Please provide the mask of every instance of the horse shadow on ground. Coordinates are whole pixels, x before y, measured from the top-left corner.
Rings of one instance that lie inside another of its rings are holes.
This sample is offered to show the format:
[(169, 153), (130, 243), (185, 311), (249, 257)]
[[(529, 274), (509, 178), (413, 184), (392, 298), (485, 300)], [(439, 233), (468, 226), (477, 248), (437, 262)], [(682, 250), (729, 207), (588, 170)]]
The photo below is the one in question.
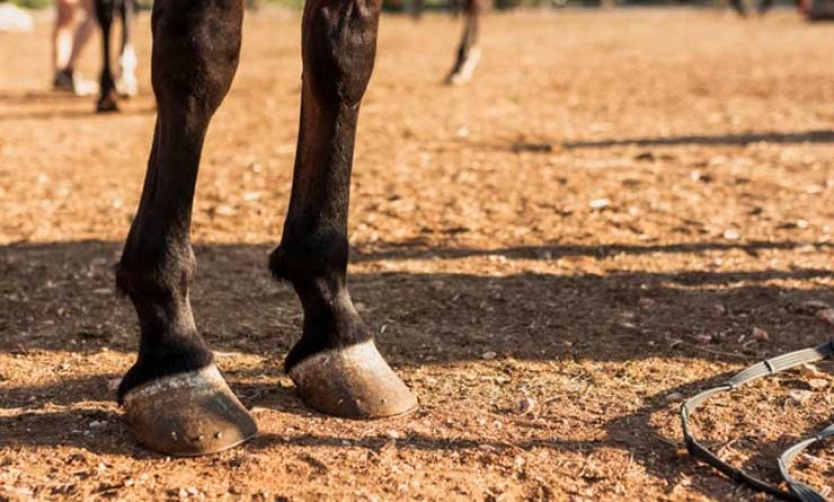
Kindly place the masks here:
[(715, 146), (721, 145), (732, 146), (745, 146), (751, 144), (764, 142), (778, 144), (825, 143), (834, 142), (834, 130), (809, 130), (805, 131), (788, 133), (775, 131), (756, 132), (737, 134), (709, 135), (698, 135), (684, 136), (611, 139), (592, 141), (564, 142), (563, 146), (568, 149), (607, 148), (623, 146), (652, 147), (688, 145)]
[[(0, 112), (0, 122), (24, 120), (85, 119), (98, 115), (103, 117), (107, 115), (97, 114), (95, 110), (96, 96), (76, 96), (68, 92), (61, 92), (50, 90), (44, 91), (0, 91), (0, 105), (9, 105), (15, 108)], [(129, 116), (142, 116), (156, 113), (156, 107), (151, 93), (142, 92), (121, 106), (120, 115)], [(49, 109), (41, 110), (33, 110), (21, 107), (34, 104), (49, 105)], [(77, 108), (81, 104), (85, 104), (85, 108), (81, 109)]]
[[(7, 121), (30, 120), (48, 120), (63, 119), (67, 120), (80, 119), (89, 119), (96, 116), (105, 117), (95, 111), (95, 103), (91, 101), (88, 109), (55, 109), (40, 111), (25, 111), (0, 113), (0, 122)], [(156, 113), (156, 108), (152, 106), (145, 106), (143, 107), (133, 107), (120, 110), (120, 116), (141, 116), (150, 115)]]
[[(809, 346), (827, 338), (827, 327), (801, 308), (808, 299), (834, 304), (834, 291), (820, 288), (776, 286), (773, 281), (823, 283), (833, 278), (828, 268), (793, 268), (789, 270), (645, 272), (617, 272), (567, 275), (529, 272), (494, 276), (467, 274), (390, 272), (352, 273), (350, 289), (359, 310), (395, 363), (418, 366), (480, 359), (485, 350), (523, 360), (577, 360), (616, 361), (655, 357), (702, 357), (739, 363), (761, 354), (746, 354), (736, 345), (718, 345), (714, 351), (694, 349), (684, 342), (673, 347), (668, 343), (705, 332), (722, 333), (722, 340), (749, 333), (754, 325), (772, 333), (771, 350), (780, 351)], [(121, 249), (120, 243), (92, 241), (41, 244), (16, 244), (0, 247), (0, 338), (0, 352), (62, 351), (79, 352), (106, 350), (134, 352), (137, 324), (129, 304), (115, 294), (113, 268)], [(215, 350), (281, 357), (292, 346), (301, 328), (301, 311), (291, 287), (272, 280), (266, 266), (270, 245), (197, 245), (198, 273), (190, 295), (200, 331)], [(488, 250), (422, 249), (399, 246), (366, 248), (358, 244), (353, 263), (407, 259), (447, 259), (481, 256), (549, 260), (570, 256), (606, 256), (614, 254), (670, 253), (700, 253), (740, 249), (754, 255), (763, 250), (806, 248), (812, 243), (786, 241), (748, 244), (704, 243), (638, 246), (546, 246)]]
[(702, 135), (685, 135), (681, 136), (617, 138), (583, 141), (559, 141), (518, 139), (498, 143), (468, 143), (472, 146), (488, 150), (511, 151), (517, 153), (548, 154), (560, 149), (573, 150), (630, 147), (642, 148), (661, 147), (671, 147), (691, 145), (708, 146), (729, 146), (742, 147), (758, 143), (786, 144), (821, 143), (834, 143), (834, 130), (807, 130), (807, 131), (791, 132), (767, 131), (736, 134)]
[[(815, 345), (829, 336), (827, 328), (802, 308), (809, 299), (834, 304), (834, 291), (774, 284), (829, 280), (832, 273), (824, 268), (735, 272), (699, 271), (672, 273), (631, 272), (567, 275), (528, 272), (501, 276), (444, 273), (366, 272), (351, 275), (351, 293), (394, 367), (420, 367), (481, 360), (486, 351), (520, 361), (587, 361), (614, 362), (658, 358), (678, 358), (745, 365), (782, 352)], [(0, 247), (0, 351), (13, 357), (27, 357), (50, 352), (135, 351), (135, 319), (128, 302), (115, 299), (112, 268), (120, 251), (120, 243), (95, 241), (38, 244), (16, 244)], [(291, 288), (272, 281), (265, 267), (270, 245), (205, 245), (195, 248), (200, 267), (191, 297), (200, 329), (215, 351), (257, 355), (274, 362), (259, 370), (225, 371), (246, 406), (263, 406), (298, 415), (308, 414), (291, 390), (273, 383), (282, 376), (281, 361), (301, 330), (301, 312)], [(118, 374), (104, 374), (45, 387), (4, 388), (3, 408), (17, 412), (0, 418), (0, 428), (11, 432), (3, 441), (10, 446), (52, 446), (55, 438), (28, 432), (42, 430), (65, 431), (59, 441), (98, 453), (109, 453), (143, 458), (154, 456), (137, 446), (120, 422), (107, 382)], [(669, 479), (670, 471), (688, 477), (708, 469), (680, 456), (678, 445), (662, 440), (650, 417), (669, 406), (670, 396), (688, 395), (726, 380), (725, 374), (707, 380), (679, 385), (644, 399), (641, 409), (604, 423), (605, 438), (585, 441), (533, 440), (510, 444), (468, 440), (450, 442), (426, 435), (411, 436), (398, 447), (434, 450), (492, 448), (547, 448), (588, 452), (605, 446), (625, 450), (650, 472)], [(357, 246), (354, 262), (424, 258), (451, 259), (472, 256), (499, 255), (515, 258), (548, 260), (566, 256), (603, 256), (621, 253), (700, 253), (738, 249), (754, 254), (765, 249), (791, 249), (809, 245), (800, 241), (744, 244), (700, 243), (663, 246), (543, 246), (492, 250), (416, 249), (407, 245)], [(250, 448), (322, 446), (341, 447), (340, 438), (309, 434), (286, 437), (266, 434), (253, 441)], [(771, 339), (763, 352), (734, 342), (755, 327), (769, 331)], [(785, 444), (769, 444), (747, 464), (758, 467)], [(718, 345), (701, 346), (689, 342), (697, 333), (720, 333)], [(107, 422), (103, 434), (85, 435), (82, 426), (92, 421)], [(385, 445), (382, 438), (366, 438), (357, 445), (376, 452)], [(725, 483), (719, 476), (699, 488), (713, 495)], [(30, 409), (30, 397), (46, 398), (54, 408)]]

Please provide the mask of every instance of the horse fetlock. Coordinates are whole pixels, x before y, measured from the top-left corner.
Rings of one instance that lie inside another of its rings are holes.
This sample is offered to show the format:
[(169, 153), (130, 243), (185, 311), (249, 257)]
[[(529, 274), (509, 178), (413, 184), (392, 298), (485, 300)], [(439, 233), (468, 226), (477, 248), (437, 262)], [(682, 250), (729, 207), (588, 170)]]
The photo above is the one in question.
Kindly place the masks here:
[(269, 267), (276, 278), (293, 282), (307, 282), (319, 277), (337, 279), (344, 275), (347, 265), (349, 249), (349, 244), (347, 238), (343, 233), (335, 231), (322, 231), (310, 230), (303, 221), (295, 220), (288, 220), (281, 243), (270, 256)]
[[(175, 247), (165, 244), (165, 239), (157, 238), (138, 239), (135, 245), (129, 241), (116, 268), (116, 278), (117, 288), (123, 293), (129, 296), (170, 297), (185, 297), (196, 273), (196, 259), (190, 246), (179, 246)], [(155, 242), (164, 243), (159, 245), (147, 245)], [(135, 222), (136, 227), (142, 224)]]
[(138, 359), (121, 380), (117, 393), (117, 399), (121, 403), (129, 392), (134, 389), (165, 377), (197, 371), (213, 365), (213, 354), (200, 337), (192, 329), (187, 329), (177, 332), (159, 326), (151, 327), (151, 323), (143, 322), (143, 330)]

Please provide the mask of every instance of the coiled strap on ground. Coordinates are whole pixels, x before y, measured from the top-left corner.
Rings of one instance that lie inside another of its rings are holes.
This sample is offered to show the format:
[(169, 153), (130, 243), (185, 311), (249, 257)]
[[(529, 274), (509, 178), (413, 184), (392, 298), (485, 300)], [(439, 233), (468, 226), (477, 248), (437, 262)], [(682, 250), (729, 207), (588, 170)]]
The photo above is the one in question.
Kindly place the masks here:
[(794, 479), (789, 473), (789, 466), (795, 457), (811, 445), (830, 436), (834, 436), (834, 423), (813, 437), (801, 441), (784, 452), (778, 459), (780, 473), (788, 487), (789, 491), (755, 477), (725, 462), (699, 442), (692, 433), (690, 423), (691, 414), (713, 396), (736, 389), (742, 385), (766, 376), (770, 376), (801, 365), (814, 362), (834, 356), (834, 340), (814, 348), (800, 350), (769, 359), (749, 367), (734, 376), (723, 385), (704, 391), (688, 400), (681, 406), (681, 418), (684, 438), (687, 450), (692, 456), (705, 462), (737, 482), (745, 484), (754, 489), (774, 496), (784, 500), (804, 502), (826, 502), (825, 498), (810, 487)]

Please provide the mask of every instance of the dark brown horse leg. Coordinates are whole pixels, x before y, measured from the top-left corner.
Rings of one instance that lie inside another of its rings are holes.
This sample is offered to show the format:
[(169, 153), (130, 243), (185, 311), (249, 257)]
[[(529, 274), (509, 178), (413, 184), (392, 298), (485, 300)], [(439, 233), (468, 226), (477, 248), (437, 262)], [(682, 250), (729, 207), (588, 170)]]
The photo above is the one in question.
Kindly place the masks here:
[(730, 0), (730, 4), (733, 9), (741, 17), (747, 17), (747, 9), (745, 5), (743, 0)]
[(188, 289), (195, 272), (195, 260), (190, 242), (191, 215), (196, 178), (205, 135), (211, 118), (228, 91), (236, 71), (240, 47), (243, 0), (156, 0), (153, 7), (152, 83), (158, 106), (157, 125), (141, 201), (117, 269), (117, 284), (130, 298), (138, 314), (141, 333), (138, 359), (122, 381), (119, 390), (119, 399), (139, 439), (153, 449), (171, 455), (193, 456), (222, 450), (243, 442), (257, 432), (255, 423), (228, 387), (214, 365), (211, 352), (196, 329), (189, 300)]
[(286, 367), (302, 398), (309, 406), (324, 413), (353, 418), (371, 418), (401, 415), (416, 409), (417, 400), (391, 369), (374, 346), (372, 335), (358, 315), (347, 289), (346, 273), (349, 249), (347, 227), (350, 182), (355, 138), (360, 104), (373, 70), (381, 0), (308, 0), (304, 11), (302, 31), (303, 75), (300, 127), (291, 200), (280, 246), (271, 254), (270, 267), (276, 277), (291, 282), (301, 301), (304, 313), (302, 337), (287, 356)]
[(773, 5), (773, 0), (759, 0), (757, 7), (757, 14), (762, 16), (768, 13), (771, 9)]
[(95, 0), (96, 15), (98, 20), (102, 35), (103, 62), (100, 78), (100, 96), (98, 101), (96, 110), (100, 113), (118, 111), (115, 83), (113, 77), (110, 60), (110, 50), (111, 28), (118, 0)]
[(448, 84), (460, 85), (470, 81), (477, 67), (480, 60), (481, 52), (478, 45), (479, 29), (482, 0), (463, 0), (463, 7), (465, 18), (465, 22), (463, 36), (457, 54), (455, 63), (451, 71), (446, 80)]

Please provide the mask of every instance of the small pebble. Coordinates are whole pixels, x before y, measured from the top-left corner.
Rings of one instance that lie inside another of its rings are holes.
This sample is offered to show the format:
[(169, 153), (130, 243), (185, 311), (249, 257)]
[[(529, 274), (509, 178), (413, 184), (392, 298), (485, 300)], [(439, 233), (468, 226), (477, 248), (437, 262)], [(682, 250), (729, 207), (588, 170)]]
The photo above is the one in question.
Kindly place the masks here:
[(401, 436), (398, 431), (394, 430), (388, 430), (385, 432), (385, 436), (391, 439), (395, 440), (400, 439)]
[(600, 210), (605, 208), (610, 205), (610, 200), (606, 198), (596, 199), (591, 201), (589, 205), (591, 209), (596, 210)]
[(482, 356), (481, 356), (483, 360), (493, 360), (497, 358), (497, 353), (492, 351), (490, 351), (483, 353)]
[(654, 307), (656, 303), (654, 299), (648, 298), (641, 298), (638, 302), (638, 306), (639, 308), (648, 310)]
[(693, 339), (695, 343), (702, 344), (709, 344), (713, 342), (713, 338), (712, 335), (706, 334), (700, 334), (694, 336)]
[(831, 306), (827, 303), (820, 300), (809, 300), (800, 304), (801, 310), (812, 313), (814, 313), (820, 310), (831, 309)]
[(812, 392), (804, 390), (793, 390), (789, 392), (789, 395), (794, 404), (800, 405), (805, 403), (812, 395)]
[(215, 207), (215, 214), (223, 216), (230, 216), (235, 214), (235, 210), (229, 205), (222, 204)]
[(818, 320), (822, 321), (828, 324), (834, 324), (834, 309), (829, 308), (827, 309), (820, 310), (815, 313)]
[(722, 304), (718, 303), (713, 305), (710, 308), (712, 315), (716, 317), (720, 317), (726, 315), (727, 313), (727, 308)]
[(800, 375), (808, 377), (814, 377), (818, 376), (821, 372), (814, 365), (806, 363), (799, 367), (799, 371)]
[(826, 388), (829, 384), (827, 380), (822, 378), (815, 378), (808, 381), (808, 386), (813, 390), (820, 390)]
[(754, 340), (759, 341), (767, 341), (771, 338), (768, 332), (760, 328), (754, 326), (751, 336)]
[(723, 234), (724, 239), (731, 240), (737, 240), (740, 238), (740, 234), (738, 230), (734, 229), (727, 229)]
[(664, 399), (668, 402), (678, 402), (683, 400), (684, 398), (683, 394), (682, 394), (678, 392), (675, 392), (670, 394)]
[(536, 400), (532, 398), (527, 397), (518, 401), (516, 405), (516, 413), (524, 415), (531, 413), (535, 410), (537, 404)]

